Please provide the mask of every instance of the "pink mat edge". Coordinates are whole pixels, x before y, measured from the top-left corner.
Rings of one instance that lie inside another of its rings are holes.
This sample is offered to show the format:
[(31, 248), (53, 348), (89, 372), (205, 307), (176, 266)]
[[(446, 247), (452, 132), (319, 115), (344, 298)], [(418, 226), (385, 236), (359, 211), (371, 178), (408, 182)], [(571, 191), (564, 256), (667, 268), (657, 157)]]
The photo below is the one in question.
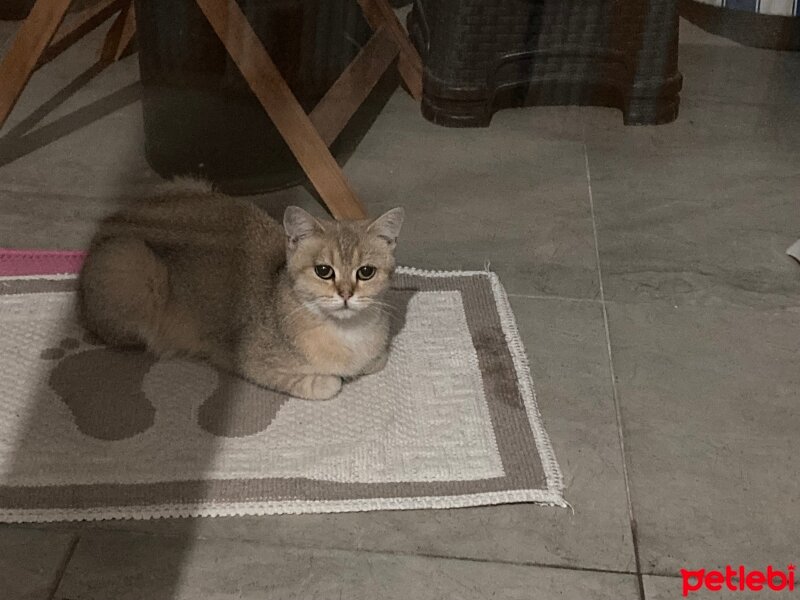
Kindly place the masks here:
[(82, 251), (62, 250), (18, 249), (0, 248), (0, 276), (54, 275), (59, 274), (74, 274), (79, 272), (86, 253)]

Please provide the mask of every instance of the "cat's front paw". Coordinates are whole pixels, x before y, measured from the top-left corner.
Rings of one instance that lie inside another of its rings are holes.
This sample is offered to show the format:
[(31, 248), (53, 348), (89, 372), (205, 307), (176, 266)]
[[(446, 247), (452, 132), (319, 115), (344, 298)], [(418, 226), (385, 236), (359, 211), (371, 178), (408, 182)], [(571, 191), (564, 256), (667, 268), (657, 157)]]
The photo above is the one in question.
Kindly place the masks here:
[(292, 391), (292, 395), (301, 398), (309, 400), (327, 400), (332, 398), (340, 392), (342, 387), (342, 382), (341, 378), (337, 376), (321, 375), (309, 375), (300, 380)]

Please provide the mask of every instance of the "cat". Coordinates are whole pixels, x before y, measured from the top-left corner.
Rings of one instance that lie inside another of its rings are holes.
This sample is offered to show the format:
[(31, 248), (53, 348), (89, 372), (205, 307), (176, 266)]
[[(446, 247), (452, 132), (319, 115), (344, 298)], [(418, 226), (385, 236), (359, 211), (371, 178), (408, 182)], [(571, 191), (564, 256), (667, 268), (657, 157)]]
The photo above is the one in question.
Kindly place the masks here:
[(85, 326), (110, 346), (143, 345), (158, 356), (195, 356), (263, 387), (307, 400), (326, 400), (338, 395), (344, 380), (381, 371), (388, 360), (390, 311), (383, 299), (395, 268), (395, 247), (404, 218), (403, 208), (395, 208), (371, 221), (320, 221), (299, 207), (286, 208), (282, 226), (251, 203), (218, 193), (203, 183), (182, 183), (110, 216), (99, 225), (80, 275), (80, 306)]

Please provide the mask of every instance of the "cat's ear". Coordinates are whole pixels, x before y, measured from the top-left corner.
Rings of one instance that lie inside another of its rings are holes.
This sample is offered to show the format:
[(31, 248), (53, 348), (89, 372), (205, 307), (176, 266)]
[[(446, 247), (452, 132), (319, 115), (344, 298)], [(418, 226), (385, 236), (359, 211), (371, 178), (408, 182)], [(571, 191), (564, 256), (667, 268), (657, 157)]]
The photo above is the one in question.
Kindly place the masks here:
[(385, 240), (392, 246), (394, 246), (399, 235), (405, 216), (405, 212), (403, 208), (399, 207), (390, 210), (376, 219), (368, 226), (367, 231), (376, 235)]
[(320, 222), (309, 213), (301, 208), (296, 206), (288, 206), (284, 213), (283, 223), (288, 241), (290, 247), (294, 247), (300, 241), (314, 234), (323, 232), (324, 228)]

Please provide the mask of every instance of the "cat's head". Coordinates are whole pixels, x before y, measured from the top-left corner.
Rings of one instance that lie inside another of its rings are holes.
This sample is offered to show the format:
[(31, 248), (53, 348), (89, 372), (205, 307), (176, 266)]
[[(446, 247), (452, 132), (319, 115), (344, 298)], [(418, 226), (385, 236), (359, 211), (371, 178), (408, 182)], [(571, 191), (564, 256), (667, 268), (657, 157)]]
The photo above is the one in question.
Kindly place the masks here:
[(335, 318), (348, 319), (371, 307), (380, 306), (380, 298), (388, 288), (395, 265), (394, 253), (397, 239), (404, 219), (403, 208), (394, 208), (374, 220), (344, 221), (320, 221), (299, 207), (289, 206), (284, 213), (284, 227), (287, 237), (287, 270), (292, 280), (295, 291), (304, 303), (321, 314)]

